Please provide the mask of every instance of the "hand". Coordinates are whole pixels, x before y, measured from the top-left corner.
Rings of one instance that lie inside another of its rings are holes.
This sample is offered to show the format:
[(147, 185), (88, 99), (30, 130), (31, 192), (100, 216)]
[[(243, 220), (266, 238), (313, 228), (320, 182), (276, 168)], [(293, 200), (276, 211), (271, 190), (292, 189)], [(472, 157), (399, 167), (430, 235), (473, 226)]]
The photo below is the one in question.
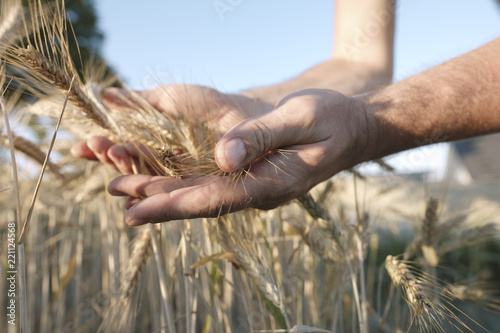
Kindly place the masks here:
[[(185, 118), (205, 121), (212, 126), (212, 131), (217, 131), (220, 137), (236, 124), (248, 118), (271, 110), (274, 106), (256, 99), (240, 95), (223, 94), (211, 88), (193, 85), (165, 85), (154, 89), (136, 93), (143, 99), (161, 112), (173, 117), (178, 117), (178, 112), (182, 113)], [(73, 146), (71, 151), (75, 156), (93, 160), (99, 160), (114, 167), (123, 174), (133, 174), (130, 157), (138, 157), (137, 147), (133, 144), (117, 145), (104, 137), (92, 137), (86, 142), (81, 142)], [(104, 91), (103, 100), (108, 107), (126, 112), (132, 112), (134, 107), (133, 102), (134, 97), (119, 89), (111, 88)], [(209, 111), (207, 106), (211, 106)]]
[(347, 97), (331, 90), (303, 90), (288, 96), (272, 111), (252, 117), (237, 124), (220, 139), (215, 150), (216, 162), (222, 170), (234, 173), (249, 164), (248, 170), (236, 179), (230, 176), (211, 176), (181, 179), (142, 175), (119, 176), (110, 183), (108, 189), (112, 195), (129, 196), (125, 218), (126, 223), (133, 226), (151, 222), (160, 222), (179, 219), (215, 216), (249, 207), (268, 209), (276, 207), (306, 192), (315, 185), (342, 170), (353, 166), (363, 159), (363, 149), (366, 144), (366, 118), (364, 104), (360, 99)]

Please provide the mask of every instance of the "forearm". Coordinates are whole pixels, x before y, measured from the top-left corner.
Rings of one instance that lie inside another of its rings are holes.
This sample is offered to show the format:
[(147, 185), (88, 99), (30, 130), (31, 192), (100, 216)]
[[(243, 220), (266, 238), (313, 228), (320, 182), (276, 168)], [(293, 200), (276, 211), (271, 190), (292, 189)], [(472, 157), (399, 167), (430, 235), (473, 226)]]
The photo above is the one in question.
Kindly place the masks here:
[(394, 6), (394, 0), (336, 0), (335, 5), (334, 28), (334, 44), (331, 58), (307, 70), (298, 76), (282, 83), (245, 91), (245, 95), (261, 100), (275, 106), (282, 98), (294, 92), (304, 89), (317, 88), (335, 90), (347, 96), (364, 92), (387, 85), (391, 82), (393, 65)]
[(358, 97), (365, 103), (367, 118), (366, 136), (361, 160), (369, 160), (411, 148), (432, 143), (457, 140), (500, 131), (500, 38), (471, 52), (390, 86), (376, 93)]
[(335, 3), (334, 42), (332, 53), (332, 58), (345, 59), (351, 61), (355, 61), (369, 66), (377, 71), (392, 75), (393, 63), (394, 23), (395, 4), (396, 0), (337, 0)]
[(261, 100), (272, 105), (276, 105), (280, 101), (286, 96), (300, 90), (313, 88), (334, 90), (348, 96), (365, 92), (388, 85), (392, 79), (392, 71), (380, 71), (367, 64), (359, 62), (336, 58), (330, 59), (308, 70), (297, 77), (278, 84), (254, 89), (243, 92), (244, 95)]

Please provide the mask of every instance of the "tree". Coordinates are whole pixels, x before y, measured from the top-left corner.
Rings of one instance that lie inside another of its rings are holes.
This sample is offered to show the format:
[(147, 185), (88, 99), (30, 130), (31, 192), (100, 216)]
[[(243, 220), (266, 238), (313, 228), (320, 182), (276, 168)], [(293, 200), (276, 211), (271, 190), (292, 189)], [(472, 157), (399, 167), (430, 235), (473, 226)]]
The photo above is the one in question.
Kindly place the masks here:
[[(65, 0), (66, 8), (68, 15), (68, 21), (72, 24), (74, 35), (69, 34), (70, 48), (70, 52), (73, 60), (78, 69), (82, 69), (83, 64), (81, 63), (80, 58), (85, 62), (93, 57), (97, 60), (103, 60), (100, 54), (100, 51), (103, 39), (103, 35), (97, 26), (98, 18), (95, 11), (94, 0)], [(77, 43), (79, 47), (79, 54), (78, 52)]]

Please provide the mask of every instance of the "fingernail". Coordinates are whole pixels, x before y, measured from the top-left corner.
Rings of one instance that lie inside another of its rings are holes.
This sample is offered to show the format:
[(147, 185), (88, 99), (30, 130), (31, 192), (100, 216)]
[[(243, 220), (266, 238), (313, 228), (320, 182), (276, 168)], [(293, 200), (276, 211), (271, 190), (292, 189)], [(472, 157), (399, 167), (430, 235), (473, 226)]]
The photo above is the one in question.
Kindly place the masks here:
[(235, 138), (237, 139), (233, 139), (226, 143), (225, 148), (225, 152), (226, 160), (230, 167), (234, 170), (238, 169), (246, 157), (247, 155), (247, 151), (245, 145), (241, 139)]
[(97, 149), (97, 145), (96, 138), (94, 137), (92, 137), (87, 140), (87, 146), (93, 151), (95, 151)]
[(145, 220), (137, 219), (133, 219), (125, 223), (129, 226), (133, 227), (142, 225), (148, 222)]
[(121, 91), (119, 88), (113, 87), (109, 87), (111, 88), (106, 88), (103, 92), (103, 97), (106, 98), (111, 98), (115, 97), (119, 95)]
[(70, 153), (74, 156), (78, 157), (81, 150), (80, 148), (75, 145), (73, 145), (70, 149)]

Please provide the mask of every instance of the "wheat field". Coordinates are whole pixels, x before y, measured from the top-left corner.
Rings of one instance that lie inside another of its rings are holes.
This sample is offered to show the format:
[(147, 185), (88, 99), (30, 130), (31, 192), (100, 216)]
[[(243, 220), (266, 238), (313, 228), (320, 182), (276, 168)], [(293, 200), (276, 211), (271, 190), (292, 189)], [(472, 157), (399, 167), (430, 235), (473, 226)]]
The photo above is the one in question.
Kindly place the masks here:
[[(191, 175), (226, 177), (229, 186), (252, 174), (250, 169), (224, 175), (217, 166), (212, 154), (219, 135), (207, 119), (193, 119), (162, 114), (132, 91), (128, 91), (132, 110), (124, 112), (103, 103), (102, 92), (117, 82), (116, 78), (106, 76), (102, 66), (89, 60), (85, 74), (79, 74), (69, 54), (68, 35), (72, 33), (63, 2), (31, 0), (23, 6), (20, 0), (3, 0), (0, 31), (2, 129), (0, 157), (0, 240), (0, 278), (1, 302), (0, 331), (5, 332), (422, 332), (497, 332), (500, 319), (500, 272), (499, 203), (475, 194), (463, 203), (452, 197), (462, 189), (452, 189), (443, 184), (428, 184), (407, 179), (380, 161), (376, 161), (388, 177), (365, 177), (356, 170), (346, 171), (294, 201), (270, 211), (248, 209), (223, 216), (130, 227), (123, 224), (124, 202), (107, 194), (106, 185), (119, 173), (107, 166), (71, 156), (71, 146), (94, 135), (104, 136), (119, 144), (131, 143), (140, 148), (134, 171), (179, 178)], [(191, 106), (188, 100), (173, 100), (180, 114)], [(207, 96), (206, 113), (217, 106)], [(12, 248), (15, 243), (15, 267), (10, 267)], [(15, 269), (15, 294), (9, 278)], [(7, 306), (15, 300), (14, 316)]]

